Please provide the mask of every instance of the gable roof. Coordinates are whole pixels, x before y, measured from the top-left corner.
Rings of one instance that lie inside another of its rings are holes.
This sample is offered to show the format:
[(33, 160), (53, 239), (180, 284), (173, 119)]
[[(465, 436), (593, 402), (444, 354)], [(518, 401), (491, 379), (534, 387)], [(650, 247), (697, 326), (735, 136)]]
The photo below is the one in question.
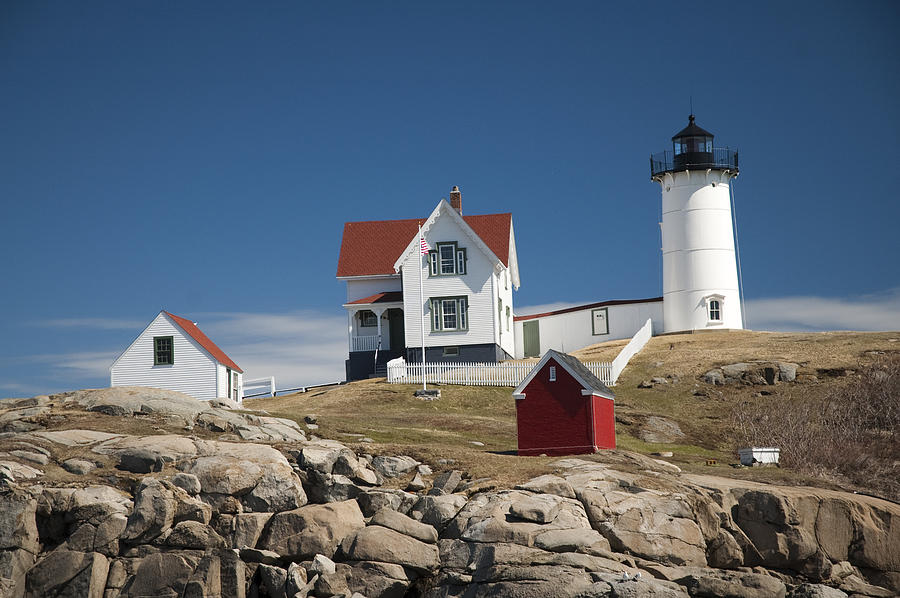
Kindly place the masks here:
[(614, 399), (614, 393), (578, 359), (568, 354), (549, 349), (541, 359), (514, 391), (513, 395), (521, 395), (524, 390), (548, 361), (552, 358), (580, 383), (583, 388), (591, 394), (600, 396), (609, 399)]
[[(417, 234), (418, 228), (426, 223), (426, 219), (367, 221), (345, 223), (336, 277), (387, 275), (395, 275), (394, 265)], [(509, 264), (512, 218), (510, 213), (484, 215), (462, 216), (464, 221), (498, 258), (505, 265)]]
[(166, 315), (187, 334), (202, 346), (206, 351), (210, 353), (215, 360), (228, 367), (241, 373), (244, 371), (236, 364), (212, 341), (191, 321), (163, 310)]

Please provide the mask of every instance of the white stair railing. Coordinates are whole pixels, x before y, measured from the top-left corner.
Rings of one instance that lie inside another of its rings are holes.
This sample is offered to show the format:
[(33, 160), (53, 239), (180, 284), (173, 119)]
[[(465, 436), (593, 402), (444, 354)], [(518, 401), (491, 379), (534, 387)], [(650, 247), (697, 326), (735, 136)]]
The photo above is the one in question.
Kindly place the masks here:
[(610, 378), (613, 385), (617, 381), (618, 377), (628, 364), (629, 360), (643, 348), (652, 336), (652, 322), (649, 318), (641, 329), (636, 333), (625, 347), (620, 352), (617, 357), (613, 360), (610, 374)]

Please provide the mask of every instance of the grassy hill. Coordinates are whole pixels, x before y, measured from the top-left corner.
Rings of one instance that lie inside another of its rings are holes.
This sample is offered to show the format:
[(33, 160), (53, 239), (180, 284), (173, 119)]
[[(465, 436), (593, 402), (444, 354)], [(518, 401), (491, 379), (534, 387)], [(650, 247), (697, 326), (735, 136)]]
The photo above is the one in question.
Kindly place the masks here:
[[(729, 465), (737, 462), (733, 411), (742, 401), (776, 411), (789, 404), (817, 399), (853, 384), (861, 367), (882, 355), (900, 355), (900, 332), (864, 333), (849, 332), (803, 333), (734, 332), (719, 332), (657, 336), (631, 361), (615, 386), (618, 448), (648, 454), (671, 450), (669, 461), (686, 470), (763, 481), (868, 490), (840, 476), (811, 475), (786, 468), (734, 468)], [(452, 467), (467, 470), (475, 477), (491, 478), (497, 485), (507, 485), (547, 471), (550, 458), (516, 456), (515, 407), (510, 388), (442, 386), (442, 399), (428, 402), (413, 397), (414, 386), (388, 384), (382, 378), (275, 398), (247, 400), (246, 406), (301, 421), (308, 413), (318, 415), (321, 436), (340, 440), (370, 454), (405, 452), (440, 469)], [(766, 386), (754, 385), (714, 386), (703, 381), (705, 371), (727, 364), (762, 360), (798, 363), (797, 381)], [(684, 436), (670, 443), (652, 443), (641, 439), (661, 418), (677, 424)], [(610, 341), (575, 352), (582, 361), (611, 361), (626, 341)], [(628, 466), (621, 451), (601, 452), (593, 458)], [(640, 383), (654, 379), (666, 379), (647, 388), (638, 388)]]

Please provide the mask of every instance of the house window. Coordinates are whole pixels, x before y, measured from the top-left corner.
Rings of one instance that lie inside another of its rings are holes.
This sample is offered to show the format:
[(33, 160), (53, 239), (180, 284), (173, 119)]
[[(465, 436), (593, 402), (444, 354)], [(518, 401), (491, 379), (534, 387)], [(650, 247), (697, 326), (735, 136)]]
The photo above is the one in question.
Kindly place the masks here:
[(609, 334), (608, 319), (608, 312), (607, 308), (601, 308), (592, 310), (592, 335), (604, 335)]
[(439, 244), (438, 247), (440, 263), (440, 272), (442, 275), (455, 274), (456, 270), (455, 261), (456, 248), (455, 244)]
[(498, 298), (498, 320), (497, 324), (500, 330), (502, 330), (503, 308), (503, 304), (502, 299)]
[(359, 312), (360, 326), (363, 327), (377, 327), (377, 318), (374, 312), (370, 310), (363, 310)]
[(172, 336), (166, 336), (164, 337), (153, 337), (154, 347), (154, 365), (174, 365), (174, 345)]
[(432, 322), (432, 331), (462, 331), (468, 329), (467, 314), (468, 301), (466, 297), (440, 297), (442, 298), (431, 298)]
[(556, 370), (556, 366), (550, 366), (549, 369), (549, 381), (553, 382), (557, 380)]
[(459, 357), (459, 346), (453, 346), (451, 347), (443, 347), (443, 357)]
[(718, 299), (710, 299), (708, 303), (708, 312), (710, 321), (722, 321), (721, 312), (721, 301)]
[(458, 248), (456, 241), (446, 243), (436, 243), (436, 249), (429, 252), (429, 272), (431, 276), (443, 276), (461, 274), (465, 274), (467, 258), (465, 248)]

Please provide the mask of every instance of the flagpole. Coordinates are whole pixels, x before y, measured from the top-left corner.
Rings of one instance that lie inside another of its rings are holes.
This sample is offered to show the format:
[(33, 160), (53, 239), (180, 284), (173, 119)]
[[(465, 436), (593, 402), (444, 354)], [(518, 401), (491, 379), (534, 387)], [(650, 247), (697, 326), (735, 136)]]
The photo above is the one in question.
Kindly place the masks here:
[[(427, 390), (426, 373), (425, 344), (425, 327), (426, 321), (424, 299), (422, 267), (422, 255), (427, 257), (427, 253), (423, 253), (423, 238), (420, 224), (419, 228), (420, 246), (419, 250), (420, 256), (419, 281), (420, 299), (420, 306), (422, 311), (421, 328), (422, 362), (422, 369), (423, 391)], [(426, 261), (426, 267), (428, 265)]]

